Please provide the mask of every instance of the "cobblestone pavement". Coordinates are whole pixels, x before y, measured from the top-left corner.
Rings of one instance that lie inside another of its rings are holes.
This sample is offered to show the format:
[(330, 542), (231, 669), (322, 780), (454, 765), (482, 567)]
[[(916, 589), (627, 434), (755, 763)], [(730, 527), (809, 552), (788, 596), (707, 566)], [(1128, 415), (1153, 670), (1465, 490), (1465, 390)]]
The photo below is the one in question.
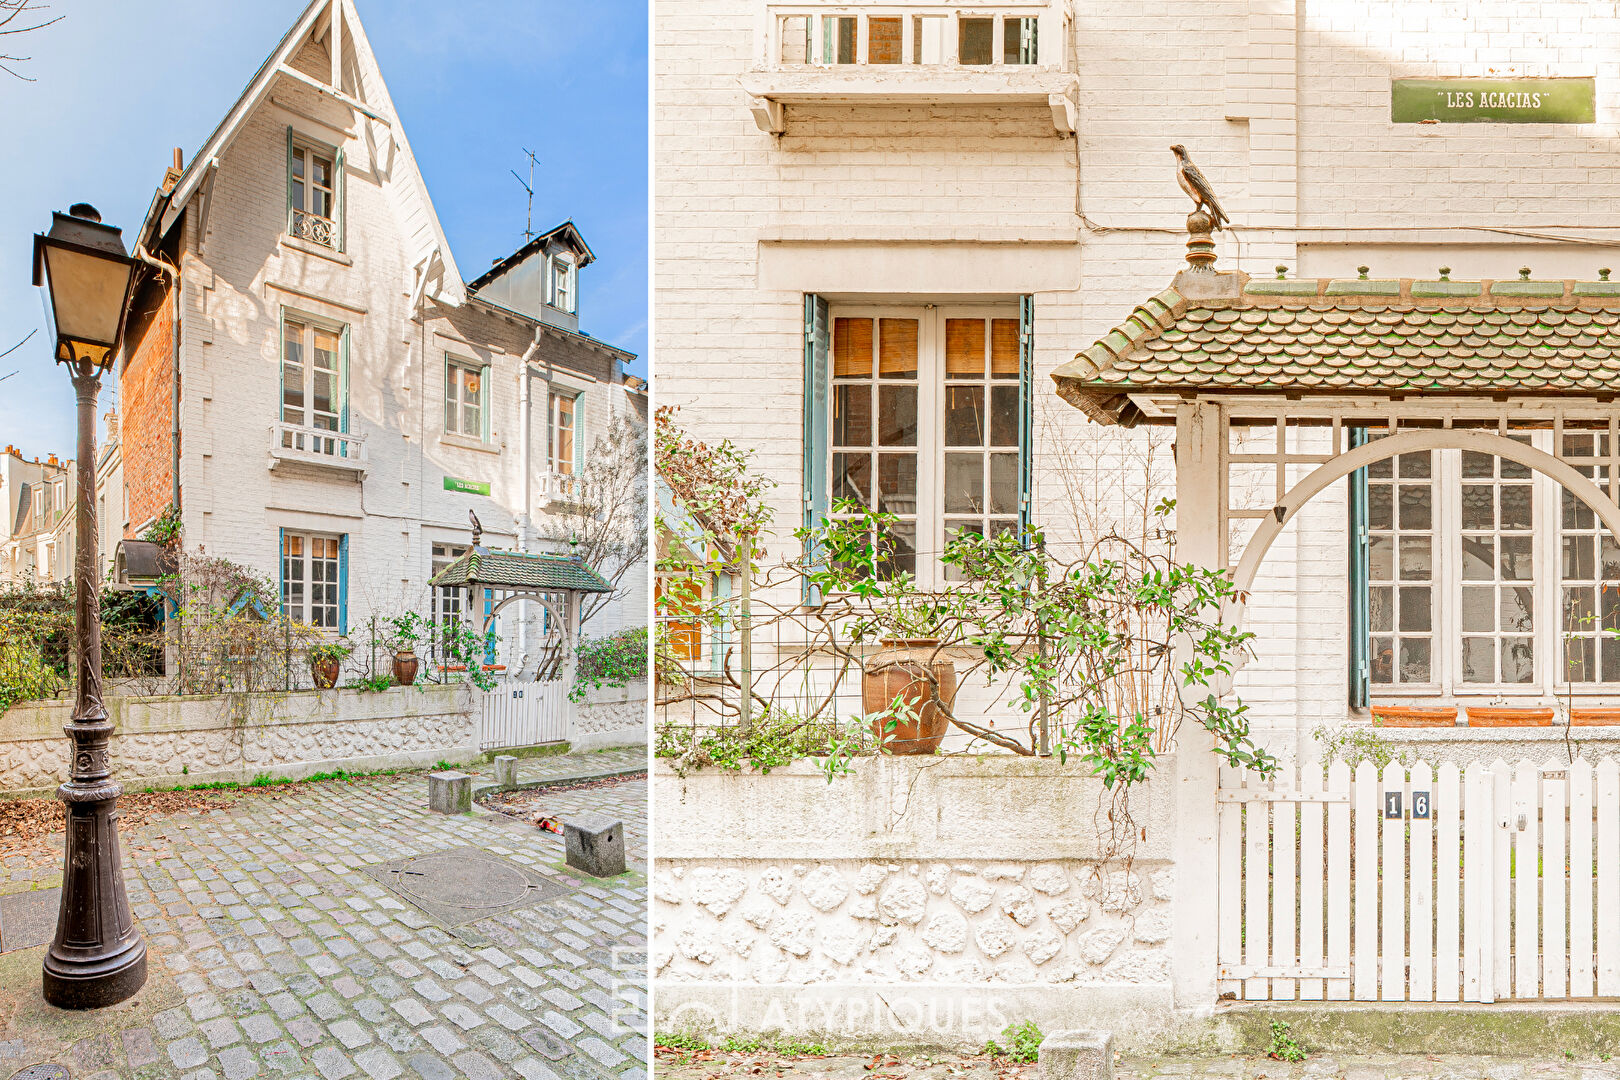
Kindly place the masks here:
[[(519, 783), (583, 778), (618, 772), (647, 769), (648, 755), (645, 747), (616, 747), (576, 753), (520, 758), (517, 766)], [(496, 782), (492, 762), (460, 769), (476, 777), (474, 787)]]
[[(645, 780), (557, 794), (557, 813), (590, 809), (622, 818), (632, 872), (600, 883), (565, 870), (562, 838), (481, 809), (457, 818), (428, 814), (425, 776), (419, 773), (246, 792), (229, 808), (166, 817), (122, 833), (129, 898), (149, 947), (151, 974), (145, 989), (128, 1003), (85, 1015), (45, 1006), (38, 989), (43, 946), (0, 954), (0, 1077), (37, 1061), (59, 1061), (78, 1079), (243, 1080), (248, 1077), (466, 1080), (643, 1080), (646, 1074)], [(568, 887), (562, 896), (478, 920), (462, 929), (441, 927), (361, 870), (368, 865), (471, 845)], [(56, 833), (41, 852), (21, 852), (2, 863), (0, 894), (58, 883), (62, 835)]]
[[(1309, 1078), (1342, 1078), (1346, 1080), (1620, 1080), (1620, 1060), (1559, 1056), (1555, 1058), (1388, 1054), (1384, 1055), (1313, 1055), (1294, 1065), (1264, 1057), (1236, 1056), (1172, 1058), (1117, 1058), (1115, 1080), (1207, 1080), (1305, 1080)], [(767, 1051), (690, 1053), (659, 1047), (654, 1071), (659, 1080), (708, 1080), (725, 1077), (777, 1077), (804, 1080), (1036, 1080), (1036, 1065), (1019, 1065), (981, 1055), (925, 1054), (878, 1055), (848, 1053), (814, 1056)]]

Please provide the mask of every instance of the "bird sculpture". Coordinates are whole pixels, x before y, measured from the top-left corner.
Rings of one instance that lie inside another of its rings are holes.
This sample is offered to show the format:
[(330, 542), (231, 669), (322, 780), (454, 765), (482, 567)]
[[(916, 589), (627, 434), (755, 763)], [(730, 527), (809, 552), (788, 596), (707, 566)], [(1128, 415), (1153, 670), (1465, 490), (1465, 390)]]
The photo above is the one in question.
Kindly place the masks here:
[(473, 510), (469, 509), (469, 516), (472, 526), (473, 546), (479, 546), (481, 541), (482, 531), (481, 524), (476, 514)]
[(1190, 158), (1184, 145), (1176, 144), (1170, 147), (1177, 159), (1177, 177), (1179, 185), (1195, 203), (1194, 213), (1207, 208), (1216, 229), (1228, 223), (1229, 219), (1220, 206), (1208, 181)]

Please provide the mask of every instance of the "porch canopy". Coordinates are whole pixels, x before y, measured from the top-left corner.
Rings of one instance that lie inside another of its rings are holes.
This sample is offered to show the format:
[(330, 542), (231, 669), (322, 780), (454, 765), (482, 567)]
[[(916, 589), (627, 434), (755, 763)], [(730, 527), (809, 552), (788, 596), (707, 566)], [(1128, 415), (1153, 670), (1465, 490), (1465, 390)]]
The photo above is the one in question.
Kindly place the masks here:
[[(1260, 278), (1213, 270), (1211, 254), (1193, 254), (1169, 287), (1138, 306), (1126, 321), (1053, 373), (1059, 395), (1094, 421), (1109, 425), (1175, 424), (1178, 556), (1185, 562), (1228, 569), (1245, 598), (1272, 543), (1308, 502), (1341, 478), (1349, 477), (1350, 705), (1366, 706), (1369, 679), (1384, 692), (1505, 694), (1546, 698), (1550, 683), (1620, 692), (1620, 638), (1601, 632), (1620, 623), (1620, 510), (1606, 492), (1620, 489), (1620, 281), (1533, 280), (1527, 267), (1506, 280), (1394, 279), (1328, 279)], [(1242, 602), (1227, 614), (1241, 624)]]
[(523, 663), (525, 668), (534, 668), (541, 678), (557, 675), (570, 678), (578, 639), (582, 597), (588, 594), (612, 592), (613, 586), (578, 555), (493, 549), (480, 544), (476, 532), (473, 545), (430, 580), (433, 588), (466, 589), (464, 612), (473, 613), (480, 595), (490, 597), (483, 607), (482, 631), (487, 633), (501, 612), (515, 602), (535, 602), (545, 611), (545, 630), (542, 636), (548, 655), (536, 664)]

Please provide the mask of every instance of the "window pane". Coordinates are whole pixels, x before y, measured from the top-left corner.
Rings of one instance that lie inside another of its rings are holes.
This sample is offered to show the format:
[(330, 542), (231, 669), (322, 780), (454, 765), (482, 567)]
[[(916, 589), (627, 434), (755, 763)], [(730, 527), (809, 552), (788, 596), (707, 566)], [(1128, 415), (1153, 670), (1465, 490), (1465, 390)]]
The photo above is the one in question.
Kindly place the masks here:
[(946, 386), (945, 393), (944, 439), (947, 446), (984, 446), (984, 388), (980, 386)]
[(991, 323), (991, 374), (993, 378), (1018, 378), (1020, 366), (1019, 321), (1011, 319), (993, 319)]
[(902, 54), (902, 21), (899, 16), (893, 17), (872, 17), (868, 19), (868, 62), (872, 64), (897, 64), (901, 62)]
[(1500, 609), (1501, 629), (1508, 631), (1529, 631), (1534, 628), (1533, 611), (1533, 590), (1526, 588), (1502, 588), (1500, 598)]
[(1430, 666), (1430, 641), (1426, 638), (1403, 638), (1400, 643), (1400, 657), (1401, 681), (1407, 683), (1422, 683), (1431, 681)]
[(1491, 537), (1465, 537), (1461, 540), (1462, 554), (1462, 581), (1495, 580), (1495, 540)]
[(1431, 593), (1428, 587), (1408, 587), (1400, 588), (1400, 630), (1404, 632), (1418, 632), (1425, 633), (1431, 631)]
[(1019, 390), (1017, 386), (998, 386), (991, 387), (991, 444), (997, 446), (1017, 446), (1019, 442)]
[(1532, 526), (1532, 488), (1528, 485), (1504, 485), (1501, 490), (1501, 528), (1505, 530), (1529, 530)]
[(1596, 606), (1595, 589), (1588, 587), (1565, 588), (1563, 595), (1564, 601), (1563, 606), (1564, 612), (1563, 627), (1566, 632), (1590, 633), (1596, 629)]
[(1494, 588), (1486, 587), (1465, 587), (1462, 591), (1461, 629), (1466, 632), (1490, 632), (1496, 630), (1494, 609), (1495, 605)]
[(1596, 536), (1567, 536), (1562, 539), (1563, 566), (1562, 575), (1566, 578), (1585, 580), (1591, 580), (1595, 578), (1596, 565), (1595, 560)]
[(1375, 632), (1389, 633), (1394, 627), (1394, 589), (1388, 586), (1376, 586), (1369, 590), (1370, 610), (1370, 629)]
[(836, 318), (833, 339), (834, 377), (866, 377), (871, 375), (873, 320), (856, 318)]
[(833, 441), (836, 446), (857, 446), (868, 445), (872, 442), (871, 388), (868, 384), (834, 386), (833, 409)]
[(981, 319), (946, 319), (946, 375), (952, 377), (966, 377), (983, 378), (985, 373), (985, 322)]
[(913, 48), (912, 63), (917, 64), (940, 64), (944, 62), (945, 50), (944, 42), (947, 18), (943, 16), (930, 16), (913, 16)]
[(806, 15), (792, 15), (781, 18), (781, 49), (779, 57), (780, 62), (785, 63), (801, 64), (810, 62), (809, 48), (810, 38), (809, 25), (810, 17)]
[(1402, 580), (1426, 580), (1432, 577), (1432, 567), (1431, 538), (1427, 536), (1401, 536), (1400, 541), (1400, 576)]
[(1571, 682), (1590, 682), (1596, 678), (1596, 640), (1587, 637), (1565, 638), (1564, 645), (1564, 661), (1563, 680)]
[(1005, 453), (990, 454), (990, 474), (991, 478), (990, 509), (991, 514), (1016, 514), (1019, 509), (1019, 460), (1017, 454)]
[(1533, 639), (1525, 637), (1502, 638), (1501, 647), (1501, 681), (1505, 683), (1530, 683), (1534, 676), (1533, 649)]
[(854, 16), (840, 17), (823, 16), (824, 34), (824, 62), (836, 64), (856, 64), (857, 20)]
[(879, 373), (884, 378), (915, 378), (917, 374), (918, 352), (918, 320), (885, 318), (880, 320)]
[(1373, 462), (1366, 467), (1369, 478), (1378, 479), (1386, 479), (1394, 476), (1392, 459), (1384, 458)]
[(1427, 479), (1432, 477), (1432, 459), (1430, 451), (1403, 454), (1399, 458), (1399, 476), (1404, 479)]
[(1428, 485), (1405, 484), (1400, 486), (1400, 528), (1404, 530), (1427, 530), (1432, 528), (1432, 488)]
[(887, 446), (914, 446), (917, 442), (917, 387), (884, 385), (879, 387), (879, 428), (880, 444)]
[(1600, 562), (1603, 580), (1608, 581), (1620, 579), (1620, 547), (1609, 534), (1605, 533), (1601, 536), (1600, 555)]
[(1393, 654), (1394, 642), (1392, 638), (1384, 637), (1374, 637), (1370, 643), (1370, 663), (1371, 667), (1370, 678), (1373, 683), (1384, 684), (1392, 683), (1394, 679)]
[(1472, 478), (1489, 478), (1495, 476), (1495, 457), (1484, 453), (1469, 451), (1464, 451), (1462, 455), (1462, 476)]
[(1394, 579), (1394, 542), (1392, 538), (1384, 536), (1374, 536), (1369, 538), (1369, 570), (1371, 579), (1377, 581), (1387, 581)]
[(914, 523), (899, 523), (890, 529), (886, 538), (893, 554), (891, 558), (884, 561), (879, 571), (886, 577), (902, 572), (914, 575), (916, 570), (916, 528)]
[(959, 50), (959, 62), (964, 65), (987, 65), (992, 62), (993, 46), (993, 18), (963, 18), (959, 20), (960, 43)]
[(460, 430), (463, 435), (475, 438), (481, 436), (481, 425), (478, 406), (474, 404), (464, 404), (462, 408), (462, 425)]
[(917, 480), (917, 458), (915, 454), (880, 454), (878, 458), (879, 472), (878, 488), (881, 496), (881, 510), (908, 516), (916, 512)]
[(1038, 60), (1037, 39), (1038, 19), (1031, 17), (1008, 17), (1004, 21), (1003, 63), (1008, 64), (1035, 64)]
[(1368, 519), (1369, 529), (1389, 529), (1394, 528), (1392, 484), (1370, 483), (1368, 489)]
[(831, 495), (833, 499), (851, 499), (869, 507), (873, 505), (871, 488), (872, 468), (870, 454), (862, 453), (855, 454), (835, 453), (833, 457)]
[(1565, 529), (1592, 529), (1595, 524), (1595, 515), (1591, 507), (1568, 491), (1561, 490), (1562, 524)]
[(983, 513), (985, 508), (984, 495), (983, 458), (977, 454), (948, 454), (945, 458), (944, 508), (947, 513)]
[(1495, 488), (1488, 485), (1472, 485), (1464, 484), (1462, 488), (1462, 528), (1469, 530), (1491, 530), (1495, 528)]
[(1505, 536), (1500, 539), (1500, 559), (1501, 577), (1505, 580), (1518, 580), (1527, 581), (1533, 579), (1532, 550), (1532, 536)]
[(1463, 638), (1463, 681), (1474, 683), (1495, 683), (1495, 638)]
[(1620, 642), (1610, 637), (1599, 638), (1599, 645), (1601, 661), (1601, 680), (1605, 682), (1620, 682)]

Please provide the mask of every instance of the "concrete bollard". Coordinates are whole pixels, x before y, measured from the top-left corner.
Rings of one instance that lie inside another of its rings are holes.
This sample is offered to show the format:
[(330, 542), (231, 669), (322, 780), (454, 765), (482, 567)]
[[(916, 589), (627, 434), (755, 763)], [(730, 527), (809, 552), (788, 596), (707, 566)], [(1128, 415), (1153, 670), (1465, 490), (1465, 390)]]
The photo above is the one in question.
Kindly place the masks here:
[(504, 788), (516, 787), (517, 782), (517, 757), (510, 755), (497, 755), (494, 760), (496, 782), (499, 787)]
[(447, 771), (430, 773), (428, 777), (429, 785), (429, 807), (432, 812), (447, 814), (462, 814), (471, 812), (471, 777), (465, 773)]
[(1038, 1050), (1038, 1073), (1041, 1080), (1114, 1080), (1112, 1041), (1111, 1032), (1087, 1030), (1056, 1031), (1045, 1037)]
[(596, 877), (610, 877), (626, 872), (622, 823), (605, 815), (592, 813), (582, 813), (563, 820), (567, 865)]

